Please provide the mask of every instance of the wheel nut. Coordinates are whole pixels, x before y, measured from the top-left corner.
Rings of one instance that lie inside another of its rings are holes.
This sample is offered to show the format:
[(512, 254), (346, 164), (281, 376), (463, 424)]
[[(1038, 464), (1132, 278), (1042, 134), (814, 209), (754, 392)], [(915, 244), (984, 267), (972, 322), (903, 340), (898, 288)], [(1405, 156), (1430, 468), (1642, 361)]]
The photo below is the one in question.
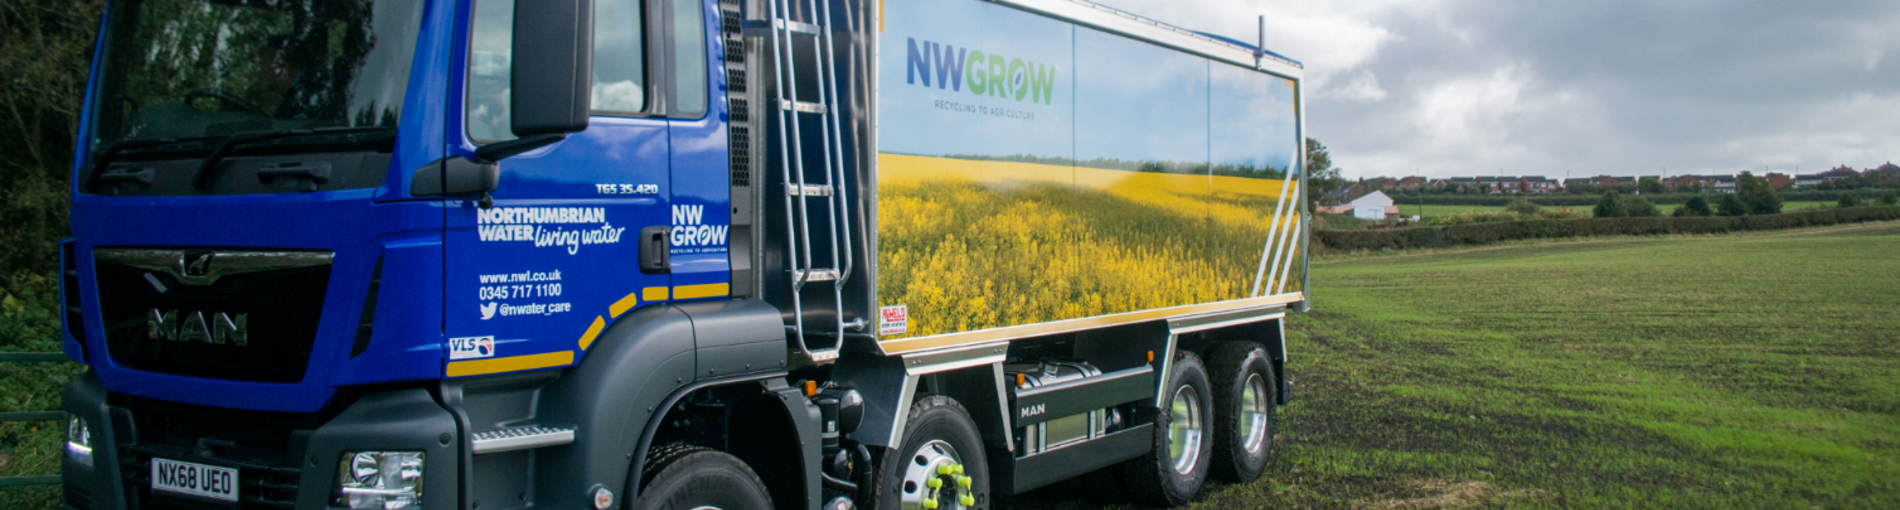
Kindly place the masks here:
[(930, 478), (926, 483), (927, 486), (932, 489), (939, 489), (942, 487), (943, 483), (942, 479), (938, 478)]
[(967, 507), (971, 507), (975, 506), (975, 501), (973, 496), (965, 494), (961, 497), (960, 501), (961, 505)]
[(966, 476), (959, 476), (957, 480), (958, 484), (959, 485), (966, 488), (971, 487), (973, 482), (973, 478)]

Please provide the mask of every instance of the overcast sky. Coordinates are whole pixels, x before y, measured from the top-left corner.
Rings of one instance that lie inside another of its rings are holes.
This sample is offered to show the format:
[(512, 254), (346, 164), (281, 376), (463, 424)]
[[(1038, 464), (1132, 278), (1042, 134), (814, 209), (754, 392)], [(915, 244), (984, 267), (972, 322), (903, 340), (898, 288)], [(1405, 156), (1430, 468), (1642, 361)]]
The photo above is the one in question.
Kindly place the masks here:
[(1842, 164), (1865, 169), (1900, 157), (1900, 1), (1622, 0), (1579, 2), (1475, 0), (1095, 0), (1100, 3), (1188, 28), (1253, 41), (1259, 14), (1267, 16), (1266, 47), (1306, 64), (1309, 135), (1325, 143), (1348, 177), (1423, 175), (1433, 176), (1512, 175), (1575, 176), (1734, 173), (1743, 170), (1811, 173)]

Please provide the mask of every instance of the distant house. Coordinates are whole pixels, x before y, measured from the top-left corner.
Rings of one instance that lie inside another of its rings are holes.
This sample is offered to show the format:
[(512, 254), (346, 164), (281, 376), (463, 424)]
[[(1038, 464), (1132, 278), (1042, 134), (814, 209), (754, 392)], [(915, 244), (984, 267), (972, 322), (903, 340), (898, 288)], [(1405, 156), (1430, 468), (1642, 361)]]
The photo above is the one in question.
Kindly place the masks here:
[(1334, 214), (1350, 214), (1358, 219), (1377, 220), (1383, 220), (1390, 216), (1396, 216), (1399, 212), (1393, 199), (1380, 191), (1372, 191), (1342, 202), (1341, 205), (1320, 208), (1322, 211)]
[(1793, 177), (1793, 187), (1800, 188), (1817, 186), (1827, 180), (1820, 174), (1800, 174)]
[(1888, 162), (1880, 166), (1863, 172), (1863, 176), (1869, 184), (1887, 184), (1900, 183), (1900, 166), (1897, 166), (1890, 162)]
[(1540, 194), (1554, 192), (1561, 188), (1558, 181), (1541, 176), (1527, 176), (1519, 178), (1519, 188), (1520, 192), (1524, 192)]
[(1663, 180), (1665, 186), (1673, 190), (1682, 191), (1697, 191), (1701, 190), (1705, 183), (1702, 177), (1691, 175), (1679, 175)]
[(1819, 174), (1824, 181), (1829, 182), (1835, 182), (1856, 177), (1860, 177), (1860, 173), (1844, 165), (1843, 165)]
[(1410, 177), (1407, 177), (1398, 181), (1397, 188), (1402, 189), (1417, 189), (1425, 186), (1427, 182), (1426, 178), (1418, 176), (1414, 176)]
[(1785, 174), (1771, 172), (1765, 176), (1771, 188), (1776, 189), (1785, 189), (1794, 185), (1794, 178)]
[(1737, 180), (1735, 176), (1707, 176), (1706, 180), (1714, 191), (1724, 193), (1735, 193), (1737, 190)]

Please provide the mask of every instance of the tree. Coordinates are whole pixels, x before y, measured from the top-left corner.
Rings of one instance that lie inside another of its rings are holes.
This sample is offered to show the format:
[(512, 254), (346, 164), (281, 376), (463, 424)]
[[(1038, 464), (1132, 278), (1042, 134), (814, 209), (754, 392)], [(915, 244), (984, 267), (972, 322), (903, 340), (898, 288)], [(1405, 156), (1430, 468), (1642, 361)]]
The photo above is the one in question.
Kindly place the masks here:
[(1306, 167), (1308, 181), (1313, 197), (1323, 197), (1344, 188), (1349, 182), (1341, 176), (1341, 169), (1333, 167), (1328, 148), (1323, 144), (1309, 136), (1305, 139), (1306, 157)]
[(1895, 192), (1889, 189), (1880, 196), (1880, 202), (1885, 205), (1890, 206), (1900, 204), (1900, 196), (1897, 196)]
[(1718, 203), (1718, 209), (1721, 216), (1742, 216), (1748, 214), (1748, 206), (1739, 197), (1734, 194), (1724, 194)]
[(1518, 197), (1511, 201), (1506, 207), (1507, 211), (1518, 214), (1528, 216), (1533, 216), (1539, 213), (1541, 208), (1527, 199), (1522, 197)]
[(1853, 191), (1851, 191), (1841, 193), (1841, 194), (1837, 202), (1838, 207), (1846, 208), (1857, 207), (1862, 204), (1860, 199)]
[(1769, 184), (1765, 178), (1755, 176), (1749, 172), (1743, 172), (1738, 178), (1738, 190), (1736, 194), (1747, 206), (1748, 214), (1777, 214), (1781, 212), (1782, 206), (1782, 200)]
[(1629, 216), (1629, 212), (1619, 194), (1615, 191), (1606, 191), (1594, 208), (1594, 217), (1601, 218), (1624, 217)]
[(1643, 193), (1652, 194), (1659, 194), (1663, 193), (1667, 190), (1664, 185), (1658, 177), (1643, 177), (1639, 179), (1638, 186), (1639, 190)]
[(1678, 217), (1705, 216), (1711, 216), (1712, 212), (1706, 199), (1700, 195), (1690, 197), (1681, 207), (1679, 207), (1675, 210), (1672, 215)]
[(1655, 205), (1645, 198), (1639, 197), (1632, 197), (1624, 201), (1624, 206), (1629, 217), (1658, 217), (1662, 216), (1661, 212)]

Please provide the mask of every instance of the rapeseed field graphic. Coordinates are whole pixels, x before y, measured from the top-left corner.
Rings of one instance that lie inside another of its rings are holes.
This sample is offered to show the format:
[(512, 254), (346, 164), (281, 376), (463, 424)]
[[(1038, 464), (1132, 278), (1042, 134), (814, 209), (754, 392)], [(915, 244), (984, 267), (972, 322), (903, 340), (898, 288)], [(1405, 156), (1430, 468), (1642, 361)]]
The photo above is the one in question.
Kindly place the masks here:
[[(878, 292), (880, 306), (907, 305), (909, 312), (909, 332), (887, 338), (914, 337), (1237, 299), (1249, 297), (1270, 230), (1283, 181), (1225, 176), (1139, 172), (1038, 164), (881, 154), (879, 159)], [(1299, 292), (1297, 269), (1281, 292)], [(1298, 219), (1289, 213), (1280, 227), (1289, 229)]]

